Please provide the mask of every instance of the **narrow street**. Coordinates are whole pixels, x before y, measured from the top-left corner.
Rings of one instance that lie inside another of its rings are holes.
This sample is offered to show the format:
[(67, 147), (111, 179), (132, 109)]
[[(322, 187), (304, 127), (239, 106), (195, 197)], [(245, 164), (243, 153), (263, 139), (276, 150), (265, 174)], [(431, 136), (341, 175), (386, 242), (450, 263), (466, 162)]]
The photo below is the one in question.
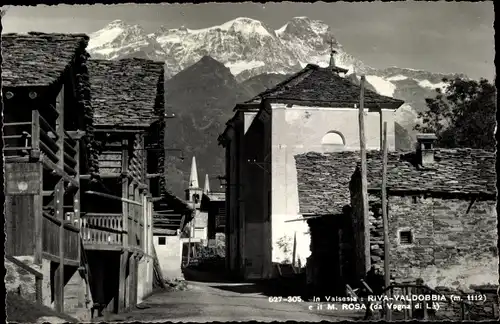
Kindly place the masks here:
[[(303, 302), (299, 303), (270, 303), (268, 297), (260, 293), (254, 284), (243, 283), (239, 284), (231, 283), (214, 283), (188, 282), (188, 289), (184, 291), (178, 291), (160, 292), (148, 298), (134, 310), (128, 313), (118, 315), (105, 319), (110, 322), (131, 321), (164, 322), (162, 321), (185, 322), (238, 321), (286, 321), (290, 320), (301, 321), (333, 321), (361, 319), (364, 315), (363, 311), (329, 310), (316, 310), (316, 303)], [(313, 310), (309, 310), (309, 306), (314, 306)]]

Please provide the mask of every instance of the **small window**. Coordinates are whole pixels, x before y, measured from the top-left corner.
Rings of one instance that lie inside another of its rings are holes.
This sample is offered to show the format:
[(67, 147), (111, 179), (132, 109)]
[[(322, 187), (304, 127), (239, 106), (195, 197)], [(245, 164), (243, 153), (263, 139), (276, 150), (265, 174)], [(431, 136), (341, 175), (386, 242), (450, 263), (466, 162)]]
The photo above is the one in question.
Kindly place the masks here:
[(418, 203), (418, 197), (416, 196), (412, 196), (412, 201), (414, 204)]
[(159, 238), (158, 236), (158, 245), (166, 245), (166, 238), (164, 236), (160, 236)]
[(413, 243), (413, 239), (412, 232), (408, 230), (403, 230), (405, 231), (400, 231), (399, 236), (400, 244), (403, 245), (409, 245)]

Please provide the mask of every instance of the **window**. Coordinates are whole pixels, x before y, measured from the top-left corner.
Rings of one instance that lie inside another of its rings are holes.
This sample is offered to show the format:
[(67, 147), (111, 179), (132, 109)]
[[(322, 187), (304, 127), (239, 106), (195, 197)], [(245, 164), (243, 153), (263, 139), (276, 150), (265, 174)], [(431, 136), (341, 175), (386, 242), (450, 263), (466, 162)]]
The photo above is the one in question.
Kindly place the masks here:
[(328, 152), (331, 151), (336, 151), (343, 150), (346, 143), (343, 134), (337, 131), (329, 131), (328, 133), (324, 135), (321, 141), (322, 146), (324, 150)]
[(160, 236), (159, 238), (158, 236), (158, 245), (166, 245), (166, 238), (164, 236)]
[(413, 236), (411, 231), (409, 230), (403, 230), (399, 232), (399, 240), (401, 245), (409, 245), (413, 243)]

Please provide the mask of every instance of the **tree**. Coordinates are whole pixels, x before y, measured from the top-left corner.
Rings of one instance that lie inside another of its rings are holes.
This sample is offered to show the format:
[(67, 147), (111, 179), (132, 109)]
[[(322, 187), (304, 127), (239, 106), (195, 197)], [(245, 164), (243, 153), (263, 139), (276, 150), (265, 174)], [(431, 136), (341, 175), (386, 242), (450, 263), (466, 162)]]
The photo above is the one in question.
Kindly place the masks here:
[(452, 80), (442, 79), (448, 84), (444, 92), (436, 88), (437, 93), (435, 98), (426, 99), (427, 110), (418, 114), (419, 120), (414, 130), (425, 133), (435, 133), (437, 137), (437, 147), (452, 148), (461, 147), (494, 150), (496, 144), (495, 139), (496, 121), (495, 117), (496, 103), (496, 87), (484, 78), (479, 81), (456, 78)]

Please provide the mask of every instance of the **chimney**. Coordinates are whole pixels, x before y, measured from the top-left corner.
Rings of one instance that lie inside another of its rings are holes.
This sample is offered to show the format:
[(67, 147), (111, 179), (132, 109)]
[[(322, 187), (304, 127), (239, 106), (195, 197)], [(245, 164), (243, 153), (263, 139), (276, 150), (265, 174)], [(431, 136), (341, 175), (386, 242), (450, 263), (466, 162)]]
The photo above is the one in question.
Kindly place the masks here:
[(424, 166), (424, 167), (432, 165), (434, 162), (434, 144), (437, 138), (435, 134), (431, 133), (426, 133), (422, 134), (417, 134), (416, 138), (417, 140), (416, 154), (420, 165)]

